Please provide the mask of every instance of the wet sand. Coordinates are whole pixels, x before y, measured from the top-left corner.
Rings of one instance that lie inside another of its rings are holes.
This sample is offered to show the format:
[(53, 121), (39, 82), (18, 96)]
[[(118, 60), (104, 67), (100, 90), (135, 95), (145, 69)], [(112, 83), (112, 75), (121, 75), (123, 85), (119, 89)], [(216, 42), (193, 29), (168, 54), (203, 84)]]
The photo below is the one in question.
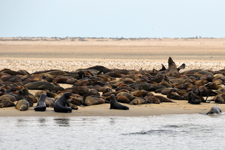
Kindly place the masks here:
[[(142, 68), (148, 70), (161, 68), (161, 63), (167, 66), (168, 57), (172, 57), (178, 65), (186, 63), (186, 70), (199, 68), (217, 70), (225, 68), (225, 39), (141, 39), (137, 40), (125, 39), (118, 40), (112, 39), (86, 39), (80, 40), (76, 39), (72, 41), (68, 39), (56, 41), (49, 39), (38, 41), (13, 41), (10, 39), (0, 41), (0, 69), (8, 68), (14, 70), (25, 69), (31, 73), (39, 70), (56, 69), (60, 69), (66, 71), (71, 71), (96, 65), (103, 65), (109, 68), (132, 69), (138, 70)], [(9, 116), (92, 116), (144, 116), (168, 114), (180, 114), (201, 113), (205, 113), (214, 105), (214, 101), (209, 104), (193, 105), (187, 103), (187, 101), (178, 101), (172, 100), (177, 103), (169, 103), (153, 104), (134, 106), (129, 104), (130, 110), (126, 111), (109, 109), (109, 104), (95, 105), (97, 106), (80, 107), (69, 114), (55, 113), (52, 108), (47, 108), (47, 112), (35, 112), (33, 106), (27, 112), (20, 112), (13, 107), (9, 108), (0, 108), (0, 117)], [(225, 112), (225, 105), (217, 105)]]

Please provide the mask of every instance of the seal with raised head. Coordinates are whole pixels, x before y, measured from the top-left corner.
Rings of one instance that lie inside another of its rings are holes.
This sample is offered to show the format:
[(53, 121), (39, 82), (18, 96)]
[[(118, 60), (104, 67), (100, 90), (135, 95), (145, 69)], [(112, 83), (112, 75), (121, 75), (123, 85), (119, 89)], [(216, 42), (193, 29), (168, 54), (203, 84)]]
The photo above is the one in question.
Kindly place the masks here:
[(64, 113), (70, 112), (71, 114), (72, 110), (72, 109), (68, 101), (67, 101), (70, 97), (71, 96), (71, 92), (68, 92), (64, 93), (61, 97), (57, 99), (54, 105), (54, 111), (57, 112), (66, 112)]
[(110, 109), (118, 109), (125, 110), (129, 110), (129, 107), (128, 107), (117, 102), (116, 98), (114, 94), (111, 94), (110, 101)]
[(33, 109), (36, 111), (45, 111), (46, 109), (46, 94), (43, 93), (43, 95), (42, 93), (38, 101), (37, 106)]

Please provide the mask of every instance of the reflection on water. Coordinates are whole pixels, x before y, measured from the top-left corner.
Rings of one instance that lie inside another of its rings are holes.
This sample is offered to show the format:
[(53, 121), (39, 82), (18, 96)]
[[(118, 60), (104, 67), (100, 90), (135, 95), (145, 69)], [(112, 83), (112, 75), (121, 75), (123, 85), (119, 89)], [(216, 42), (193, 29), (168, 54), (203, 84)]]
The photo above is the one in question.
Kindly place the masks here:
[(109, 121), (110, 125), (115, 125), (115, 118), (110, 118), (110, 123)]
[(67, 117), (60, 118), (48, 117), (43, 118), (41, 117), (17, 117), (19, 118), (4, 117), (0, 118), (0, 141), (1, 149), (71, 149), (100, 149), (104, 150), (107, 149), (111, 150), (118, 149), (172, 149), (170, 150), (179, 149), (185, 150), (194, 149), (205, 149), (203, 150), (212, 149), (225, 149), (225, 145), (223, 141), (225, 138), (225, 130), (224, 126), (225, 122), (225, 115), (211, 116), (196, 114), (194, 115), (168, 115), (144, 117)]
[(27, 120), (22, 118), (21, 118), (17, 120), (17, 122), (16, 126), (18, 127), (22, 127), (26, 126), (27, 122)]
[(133, 133), (123, 134), (121, 135), (128, 135), (137, 134), (138, 136), (138, 134), (142, 135), (149, 134), (173, 134), (171, 133), (176, 131), (170, 130), (165, 130), (159, 129), (161, 130), (152, 130), (137, 132)]
[(68, 127), (70, 126), (69, 121), (71, 120), (67, 118), (55, 118), (54, 120), (59, 126)]
[(46, 119), (44, 118), (39, 118), (38, 121), (39, 121), (39, 125), (42, 126), (46, 126)]

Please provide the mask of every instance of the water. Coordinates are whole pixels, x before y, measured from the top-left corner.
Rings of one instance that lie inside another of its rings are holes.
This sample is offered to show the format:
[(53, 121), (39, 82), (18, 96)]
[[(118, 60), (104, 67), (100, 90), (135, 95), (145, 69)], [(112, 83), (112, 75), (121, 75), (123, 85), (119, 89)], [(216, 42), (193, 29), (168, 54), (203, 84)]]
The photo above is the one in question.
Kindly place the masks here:
[(63, 118), (47, 117), (43, 118), (35, 117), (4, 117), (0, 118), (0, 149), (15, 150), (13, 149), (20, 150), (50, 149), (59, 150), (63, 149), (96, 150), (136, 150), (138, 149), (145, 150), (149, 149), (184, 150), (196, 149), (201, 150), (225, 150), (225, 115), (210, 116), (198, 114), (194, 114), (192, 115), (170, 115), (141, 117), (73, 117)]

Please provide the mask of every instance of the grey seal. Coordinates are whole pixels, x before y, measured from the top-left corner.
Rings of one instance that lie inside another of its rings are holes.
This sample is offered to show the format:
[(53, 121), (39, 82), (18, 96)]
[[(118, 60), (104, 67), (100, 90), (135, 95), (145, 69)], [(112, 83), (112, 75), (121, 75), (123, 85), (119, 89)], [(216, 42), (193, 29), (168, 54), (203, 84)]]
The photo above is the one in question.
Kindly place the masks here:
[(207, 115), (210, 114), (220, 114), (222, 112), (220, 108), (216, 105), (214, 106), (213, 106), (207, 114)]

